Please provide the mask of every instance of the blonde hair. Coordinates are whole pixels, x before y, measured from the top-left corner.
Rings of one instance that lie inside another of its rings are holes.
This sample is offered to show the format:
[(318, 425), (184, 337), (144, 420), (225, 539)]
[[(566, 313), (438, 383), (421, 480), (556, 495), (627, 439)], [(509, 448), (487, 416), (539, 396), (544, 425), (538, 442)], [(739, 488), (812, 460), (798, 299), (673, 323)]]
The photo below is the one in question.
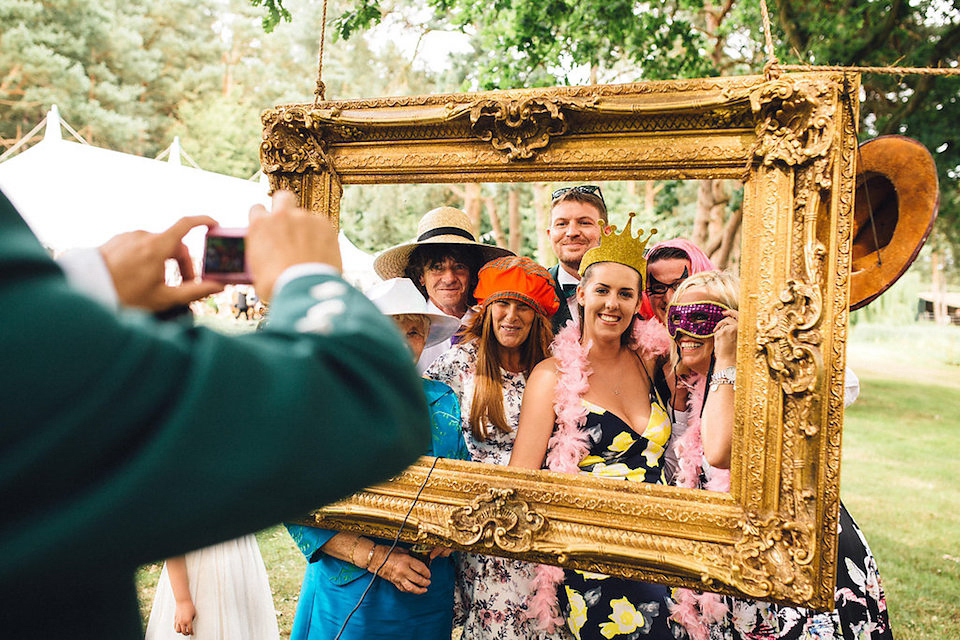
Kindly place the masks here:
[(402, 326), (404, 323), (409, 322), (415, 324), (418, 328), (422, 330), (425, 336), (429, 333), (431, 322), (430, 317), (424, 314), (410, 313), (404, 313), (400, 314), (393, 314), (391, 317), (397, 326)]
[(734, 310), (738, 309), (739, 301), (740, 283), (739, 278), (736, 274), (725, 271), (703, 271), (690, 276), (677, 287), (672, 299), (676, 302), (688, 289), (699, 288), (705, 288), (721, 303)]
[[(483, 312), (475, 316), (469, 326), (462, 332), (465, 340), (474, 340), (478, 344), (474, 391), (470, 414), (471, 431), (474, 438), (479, 441), (485, 441), (488, 435), (487, 422), (503, 432), (510, 433), (513, 429), (507, 423), (503, 399), (503, 385), (499, 345), (493, 327), (492, 313), (489, 304), (483, 308)], [(534, 366), (546, 358), (553, 335), (551, 325), (545, 316), (535, 312), (529, 335), (521, 346), (521, 361), (525, 375), (529, 375)]]

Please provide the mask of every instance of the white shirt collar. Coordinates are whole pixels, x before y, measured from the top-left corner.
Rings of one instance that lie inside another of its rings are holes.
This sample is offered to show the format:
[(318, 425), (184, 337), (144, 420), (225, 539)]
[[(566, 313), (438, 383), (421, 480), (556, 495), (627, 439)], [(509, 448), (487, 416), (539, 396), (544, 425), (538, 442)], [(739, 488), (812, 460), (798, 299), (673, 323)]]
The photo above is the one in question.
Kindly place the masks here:
[(557, 279), (559, 285), (568, 284), (577, 284), (581, 281), (567, 272), (562, 265), (558, 265), (558, 275)]

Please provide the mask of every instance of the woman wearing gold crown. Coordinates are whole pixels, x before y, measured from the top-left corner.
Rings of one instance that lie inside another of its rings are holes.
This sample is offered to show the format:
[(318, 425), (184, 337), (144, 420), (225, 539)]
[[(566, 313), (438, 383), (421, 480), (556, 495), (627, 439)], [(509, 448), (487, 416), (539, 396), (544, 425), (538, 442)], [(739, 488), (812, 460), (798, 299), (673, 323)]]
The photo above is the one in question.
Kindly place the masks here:
[[(538, 364), (530, 375), (525, 392), (510, 465), (536, 469), (544, 468), (569, 473), (585, 473), (630, 481), (658, 483), (661, 478), (664, 450), (672, 431), (663, 400), (658, 397), (653, 380), (656, 370), (654, 353), (642, 347), (647, 341), (637, 317), (645, 272), (644, 248), (647, 241), (632, 237), (632, 214), (622, 234), (604, 233), (599, 246), (585, 253), (580, 267), (581, 279), (576, 293), (580, 316), (580, 328), (570, 325), (559, 333), (551, 348), (554, 356)], [(529, 604), (530, 612), (547, 628), (563, 621), (556, 615), (561, 608), (565, 611), (567, 626), (576, 638), (663, 638), (673, 640), (675, 634), (668, 624), (668, 588), (592, 573), (541, 565), (538, 571), (536, 593)]]

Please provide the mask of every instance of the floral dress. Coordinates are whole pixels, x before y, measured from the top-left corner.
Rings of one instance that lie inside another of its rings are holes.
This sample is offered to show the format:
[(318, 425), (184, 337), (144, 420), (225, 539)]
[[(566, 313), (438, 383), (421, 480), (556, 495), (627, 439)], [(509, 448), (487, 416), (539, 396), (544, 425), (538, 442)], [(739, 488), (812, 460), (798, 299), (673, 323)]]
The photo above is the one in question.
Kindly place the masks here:
[(799, 607), (793, 607), (740, 598), (727, 598), (731, 616), (726, 625), (716, 625), (711, 631), (711, 637), (724, 640), (892, 640), (893, 636), (886, 607), (885, 597), (875, 560), (863, 534), (841, 502), (838, 526), (838, 561), (834, 611), (821, 612)]
[[(722, 619), (708, 622), (708, 632), (710, 640), (892, 640), (893, 635), (886, 606), (885, 597), (875, 559), (861, 530), (841, 501), (838, 520), (838, 563), (834, 595), (835, 609), (828, 612), (820, 612), (807, 608), (782, 605), (739, 597), (716, 596), (728, 609)], [(692, 450), (694, 471), (701, 467), (685, 485), (709, 489), (714, 475), (723, 471), (710, 468), (705, 462), (700, 448)], [(699, 430), (699, 414), (704, 402), (702, 389), (691, 394), (688, 408), (682, 419), (691, 423), (690, 428)], [(853, 372), (848, 370), (845, 388), (846, 406), (853, 402), (859, 392), (859, 385)]]
[[(551, 635), (539, 629), (527, 613), (527, 603), (532, 593), (536, 565), (512, 559), (473, 554), (457, 554), (459, 558), (454, 603), (454, 625), (463, 624), (463, 640), (542, 640), (568, 637), (562, 628)], [(451, 387), (460, 399), (462, 422), (468, 449), (474, 462), (508, 465), (515, 435), (526, 377), (501, 369), (506, 422), (515, 428), (508, 434), (491, 426), (486, 441), (478, 441), (473, 437), (469, 419), (472, 404), (477, 357), (477, 344), (472, 341), (457, 345), (437, 358), (425, 372), (424, 376), (443, 382)]]
[[(593, 638), (636, 640), (643, 638), (673, 639), (675, 625), (668, 621), (668, 587), (633, 581), (577, 570), (565, 570), (565, 584), (560, 594), (561, 602), (565, 609), (568, 626), (578, 640)], [(584, 429), (588, 432), (591, 444), (589, 453), (580, 463), (581, 472), (604, 477), (622, 478), (628, 481), (658, 483), (661, 477), (664, 451), (671, 434), (670, 420), (661, 403), (652, 392), (650, 417), (642, 435), (636, 432), (618, 416), (598, 406), (581, 399), (588, 412)], [(683, 636), (682, 630), (677, 629), (677, 635)]]

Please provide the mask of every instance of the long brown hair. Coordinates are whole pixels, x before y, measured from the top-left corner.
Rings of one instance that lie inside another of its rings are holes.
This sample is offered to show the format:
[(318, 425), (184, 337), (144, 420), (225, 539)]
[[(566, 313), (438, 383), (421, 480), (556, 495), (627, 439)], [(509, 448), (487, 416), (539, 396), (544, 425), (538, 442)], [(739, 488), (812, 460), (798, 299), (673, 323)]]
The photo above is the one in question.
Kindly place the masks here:
[[(493, 328), (492, 314), (489, 304), (484, 306), (482, 313), (476, 315), (463, 333), (465, 340), (477, 342), (477, 356), (474, 391), (470, 414), (471, 430), (474, 438), (479, 441), (486, 440), (488, 435), (487, 422), (506, 434), (513, 430), (507, 423), (503, 397), (503, 380), (501, 374), (500, 346)], [(529, 375), (534, 366), (546, 358), (553, 335), (550, 323), (545, 316), (535, 312), (529, 335), (520, 348), (524, 375)]]

